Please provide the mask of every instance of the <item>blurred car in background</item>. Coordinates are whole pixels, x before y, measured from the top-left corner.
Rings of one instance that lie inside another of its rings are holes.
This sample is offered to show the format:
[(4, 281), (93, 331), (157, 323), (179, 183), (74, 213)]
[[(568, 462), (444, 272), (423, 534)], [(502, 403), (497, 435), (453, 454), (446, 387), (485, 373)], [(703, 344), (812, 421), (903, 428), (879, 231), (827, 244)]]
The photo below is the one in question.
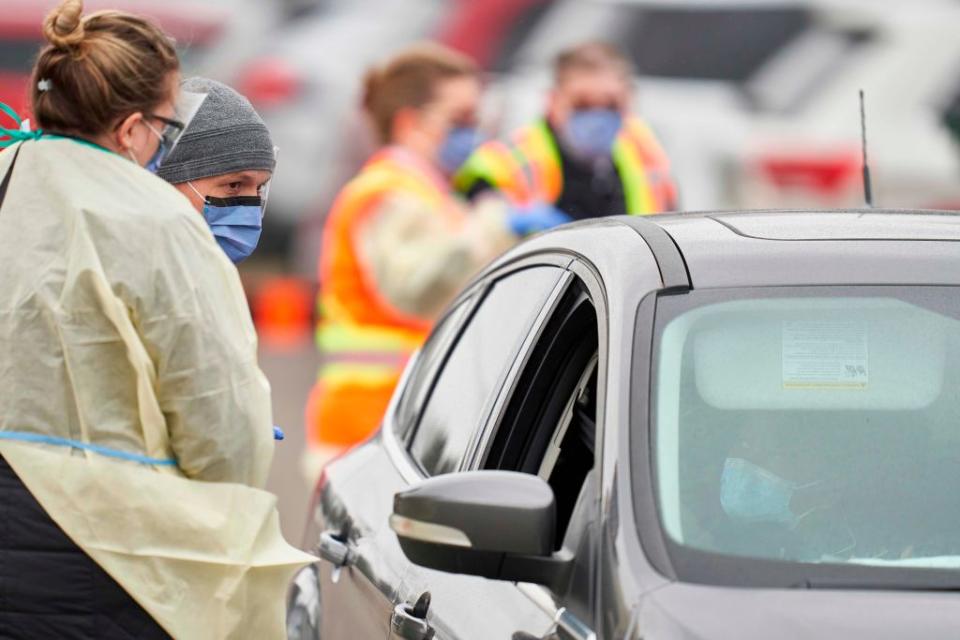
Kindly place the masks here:
[[(282, 16), (279, 5), (255, 0), (208, 0), (201, 4), (184, 0), (85, 0), (85, 14), (105, 9), (114, 9), (147, 16), (157, 21), (177, 42), (185, 75), (200, 73), (217, 76), (227, 75), (244, 50), (262, 39)], [(19, 113), (27, 114), (27, 86), (34, 59), (45, 42), (42, 35), (42, 23), (46, 13), (59, 3), (55, 0), (5, 0), (0, 19), (0, 101), (10, 105)]]
[(562, 48), (591, 39), (609, 40), (623, 48), (638, 68), (637, 107), (659, 134), (673, 161), (685, 210), (719, 207), (842, 206), (862, 202), (858, 89), (866, 91), (870, 159), (879, 202), (886, 206), (939, 206), (960, 200), (960, 155), (950, 142), (942, 117), (960, 88), (960, 41), (952, 34), (960, 20), (960, 3), (943, 0), (921, 0), (909, 3), (880, 3), (869, 0), (741, 1), (559, 0), (548, 10), (513, 57), (516, 63), (493, 84), (507, 131), (540, 114), (550, 81), (549, 62)]

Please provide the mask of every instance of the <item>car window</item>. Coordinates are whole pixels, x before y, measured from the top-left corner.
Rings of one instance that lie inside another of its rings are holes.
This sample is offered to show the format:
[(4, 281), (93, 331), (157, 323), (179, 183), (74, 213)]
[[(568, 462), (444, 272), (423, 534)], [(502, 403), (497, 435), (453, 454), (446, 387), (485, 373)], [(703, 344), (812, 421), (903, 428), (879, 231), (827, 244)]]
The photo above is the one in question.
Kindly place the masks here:
[(515, 359), (524, 340), (563, 271), (555, 267), (534, 267), (512, 273), (496, 281), (478, 305), (467, 325), (449, 354), (430, 392), (411, 445), (411, 453), (427, 474), (440, 474), (455, 471), (475, 433), (483, 425), (489, 405), (499, 391), (503, 378)]
[(573, 281), (548, 319), (514, 388), (498, 425), (483, 468), (526, 472), (539, 475), (550, 484), (555, 496), (557, 513), (555, 539), (557, 546), (561, 545), (585, 478), (594, 465), (597, 415), (598, 324), (596, 311), (583, 285), (578, 281)]
[(406, 434), (411, 430), (419, 416), (435, 376), (458, 333), (474, 299), (471, 297), (461, 301), (446, 314), (434, 329), (418, 355), (414, 369), (410, 374), (398, 406), (395, 426), (400, 434)]
[(827, 575), (868, 585), (893, 569), (903, 584), (934, 584), (935, 577), (924, 570), (960, 568), (956, 496), (960, 439), (957, 386), (960, 381), (960, 298), (955, 288), (890, 286), (708, 292), (658, 300), (652, 412), (656, 492), (662, 524), (676, 561), (697, 580), (710, 580), (718, 561), (737, 568), (721, 579), (757, 585), (764, 571), (756, 561), (777, 561), (778, 577), (764, 576), (764, 583), (793, 584)]
[(652, 76), (736, 81), (744, 82), (773, 55), (808, 27), (812, 17), (808, 11), (794, 7), (747, 7), (725, 8), (681, 7), (652, 9), (625, 13), (620, 33), (621, 43), (633, 60), (641, 74)]

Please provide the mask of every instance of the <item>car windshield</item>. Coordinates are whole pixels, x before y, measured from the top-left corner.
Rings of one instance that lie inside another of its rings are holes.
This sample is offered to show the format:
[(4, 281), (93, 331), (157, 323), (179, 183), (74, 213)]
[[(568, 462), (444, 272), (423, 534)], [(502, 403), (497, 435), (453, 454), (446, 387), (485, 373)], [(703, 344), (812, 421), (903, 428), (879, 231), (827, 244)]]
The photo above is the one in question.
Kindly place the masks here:
[(861, 580), (891, 567), (916, 580), (932, 569), (960, 569), (960, 357), (960, 294), (951, 287), (828, 288), (783, 290), (764, 289), (699, 292), (658, 299), (651, 402), (654, 484), (662, 528), (674, 565), (686, 567), (691, 574), (710, 573), (705, 564), (720, 558), (739, 572), (738, 583), (751, 583), (749, 560), (772, 561), (794, 579), (811, 575), (811, 568), (831, 564), (834, 579), (853, 566)]

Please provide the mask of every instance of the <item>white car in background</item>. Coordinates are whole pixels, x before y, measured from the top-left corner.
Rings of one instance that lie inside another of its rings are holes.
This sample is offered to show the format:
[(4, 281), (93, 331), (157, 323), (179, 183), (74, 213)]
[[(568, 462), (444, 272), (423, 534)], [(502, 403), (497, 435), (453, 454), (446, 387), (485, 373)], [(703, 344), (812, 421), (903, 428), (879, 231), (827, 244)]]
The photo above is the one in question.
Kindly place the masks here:
[(960, 90), (960, 2), (945, 0), (882, 1), (878, 0), (733, 1), (559, 0), (541, 20), (520, 49), (511, 72), (501, 75), (492, 87), (499, 101), (504, 132), (540, 114), (550, 81), (549, 66), (554, 54), (572, 44), (595, 39), (611, 41), (624, 49), (639, 70), (635, 107), (651, 122), (672, 158), (681, 193), (681, 206), (686, 210), (725, 207), (844, 206), (862, 203), (859, 89), (865, 90), (870, 161), (876, 202), (889, 207), (960, 206), (960, 155), (943, 124), (943, 115)]

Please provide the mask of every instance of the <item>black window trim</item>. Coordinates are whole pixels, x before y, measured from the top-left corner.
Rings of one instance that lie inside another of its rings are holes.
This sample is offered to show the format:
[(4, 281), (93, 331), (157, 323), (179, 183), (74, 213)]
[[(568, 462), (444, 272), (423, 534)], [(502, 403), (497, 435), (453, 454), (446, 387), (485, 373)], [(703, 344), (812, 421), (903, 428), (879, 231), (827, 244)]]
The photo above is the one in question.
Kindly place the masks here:
[[(580, 500), (586, 496), (599, 510), (603, 489), (602, 477), (605, 439), (609, 430), (605, 428), (607, 397), (607, 380), (609, 356), (609, 322), (610, 316), (607, 292), (599, 272), (583, 255), (570, 253), (566, 257), (558, 253), (557, 260), (563, 259), (568, 276), (560, 280), (536, 322), (536, 331), (531, 332), (537, 339), (525, 341), (522, 355), (511, 369), (510, 376), (504, 381), (495, 412), (488, 415), (482, 430), (482, 436), (476, 439), (464, 460), (470, 462), (462, 466), (461, 471), (482, 469), (495, 433), (498, 429), (517, 382), (525, 368), (533, 348), (567, 291), (574, 286), (583, 286), (597, 316), (598, 345), (597, 376), (597, 405), (594, 465), (584, 482), (593, 486), (593, 496), (582, 494)], [(556, 603), (561, 594), (556, 594), (541, 585), (518, 583), (517, 587), (527, 597), (536, 602), (547, 602)], [(588, 620), (595, 624), (599, 621), (601, 590), (595, 586), (594, 595), (590, 604)], [(598, 539), (589, 548), (595, 568), (599, 572), (601, 545)], [(565, 537), (572, 535), (569, 528)], [(485, 446), (480, 448), (481, 438)]]
[(492, 442), (492, 436), (498, 429), (506, 406), (513, 395), (518, 381), (522, 373), (526, 368), (534, 346), (539, 340), (549, 320), (562, 300), (564, 293), (572, 281), (572, 275), (565, 269), (537, 316), (528, 334), (524, 340), (513, 363), (501, 382), (498, 394), (486, 410), (483, 425), (476, 433), (469, 444), (458, 471), (463, 471), (480, 468), (480, 464), (486, 457)]
[[(595, 457), (597, 461), (596, 472), (601, 473), (606, 433), (605, 427), (607, 398), (607, 381), (609, 354), (609, 317), (608, 296), (599, 271), (584, 256), (577, 254), (567, 254), (570, 258), (557, 253), (557, 260), (563, 259), (570, 277), (561, 279), (537, 320), (535, 333), (537, 339), (563, 297), (564, 293), (579, 280), (585, 288), (597, 316), (598, 341), (597, 386), (596, 446)], [(475, 439), (468, 452), (461, 470), (474, 470), (483, 468), (494, 434), (499, 427), (509, 399), (513, 393), (517, 382), (528, 361), (535, 340), (527, 340), (524, 345), (522, 355), (517, 361), (503, 384), (504, 390), (509, 384), (509, 390), (498, 395), (495, 413), (490, 413), (484, 423), (482, 435)], [(602, 484), (597, 482), (598, 498)], [(490, 422), (496, 415), (496, 423)]]
[[(572, 261), (571, 257), (553, 252), (539, 252), (523, 255), (496, 265), (473, 280), (444, 313), (443, 318), (452, 310), (472, 296), (473, 300), (469, 302), (472, 306), (464, 316), (457, 328), (456, 334), (442, 360), (429, 382), (430, 388), (424, 399), (424, 407), (432, 394), (439, 374), (443, 369), (450, 354), (494, 283), (498, 280), (527, 269), (541, 267), (551, 267), (560, 269), (559, 280), (564, 280), (563, 273)], [(393, 441), (388, 449), (393, 457), (398, 453), (394, 445), (398, 445), (402, 450), (406, 466), (411, 466), (417, 471), (417, 480), (406, 479), (411, 483), (430, 476), (410, 451), (422, 416), (423, 407), (419, 408), (410, 425), (395, 425), (396, 411), (404, 394), (396, 393), (383, 420), (384, 442)], [(418, 350), (410, 362), (399, 384), (400, 388), (405, 385), (416, 365), (420, 351)], [(485, 431), (490, 417), (492, 403), (481, 412), (484, 416), (480, 432)], [(539, 334), (544, 316), (542, 309), (533, 325), (531, 334)], [(528, 336), (521, 347), (518, 360), (527, 357), (531, 343)], [(473, 439), (459, 465), (458, 471), (464, 470), (464, 461), (470, 459)], [(404, 429), (403, 438), (398, 437), (397, 427)], [(559, 282), (548, 298), (548, 303), (556, 293)], [(501, 381), (499, 398), (505, 381)]]

